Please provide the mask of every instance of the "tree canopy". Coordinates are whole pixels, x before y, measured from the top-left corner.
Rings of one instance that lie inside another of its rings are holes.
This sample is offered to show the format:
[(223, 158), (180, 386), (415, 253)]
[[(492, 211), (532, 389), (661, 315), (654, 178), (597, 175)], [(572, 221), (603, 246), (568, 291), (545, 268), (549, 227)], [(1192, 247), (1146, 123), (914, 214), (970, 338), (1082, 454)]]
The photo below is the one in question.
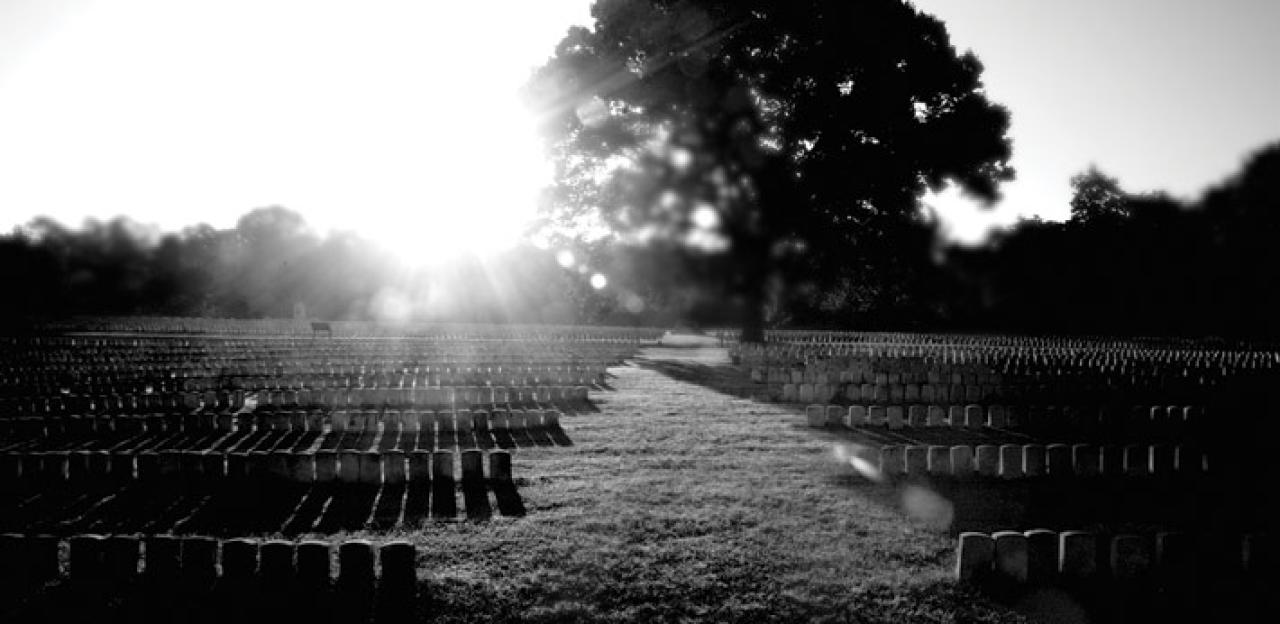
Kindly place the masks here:
[(596, 224), (624, 245), (663, 245), (697, 266), (705, 281), (742, 306), (748, 339), (757, 337), (770, 284), (827, 289), (842, 282), (848, 291), (872, 285), (869, 272), (906, 254), (923, 255), (928, 247), (910, 245), (921, 237), (905, 235), (920, 218), (920, 196), (953, 181), (978, 198), (995, 199), (999, 183), (1012, 177), (1007, 110), (987, 99), (981, 80), (982, 65), (972, 53), (957, 53), (940, 21), (899, 0), (830, 1), (808, 0), (598, 0), (592, 8), (593, 28), (571, 28), (550, 61), (535, 74), (528, 89), (543, 117), (557, 176), (544, 208), (554, 226)]
[(1126, 218), (1128, 197), (1120, 187), (1118, 180), (1103, 173), (1095, 166), (1091, 166), (1088, 170), (1072, 177), (1070, 181), (1073, 191), (1073, 196), (1070, 202), (1070, 221), (1076, 223), (1087, 223), (1102, 220), (1117, 220)]
[(972, 282), (981, 284), (982, 302), (965, 314), (970, 326), (1009, 330), (1146, 335), (1209, 335), (1235, 338), (1280, 336), (1280, 325), (1274, 321), (1280, 313), (1280, 254), (1275, 242), (1280, 233), (1280, 194), (1275, 181), (1280, 178), (1280, 144), (1272, 144), (1249, 156), (1240, 172), (1208, 190), (1198, 201), (1180, 200), (1158, 193), (1130, 193), (1121, 188), (1117, 180), (1094, 168), (1074, 177), (1073, 215), (1069, 223), (1027, 222), (1006, 233), (991, 248), (952, 255)]
[(0, 237), (0, 277), (8, 289), (0, 301), (0, 322), (80, 314), (140, 314), (286, 318), (294, 314), (294, 305), (301, 302), (310, 316), (326, 319), (560, 323), (587, 322), (634, 323), (639, 317), (619, 308), (593, 290), (583, 276), (566, 273), (545, 251), (524, 245), (489, 257), (464, 256), (433, 267), (412, 267), (386, 254), (378, 244), (351, 233), (337, 232), (321, 237), (314, 233), (299, 214), (281, 207), (265, 207), (246, 213), (232, 229), (217, 229), (203, 224), (165, 235), (122, 217), (105, 222), (92, 220), (76, 231), (45, 217)]

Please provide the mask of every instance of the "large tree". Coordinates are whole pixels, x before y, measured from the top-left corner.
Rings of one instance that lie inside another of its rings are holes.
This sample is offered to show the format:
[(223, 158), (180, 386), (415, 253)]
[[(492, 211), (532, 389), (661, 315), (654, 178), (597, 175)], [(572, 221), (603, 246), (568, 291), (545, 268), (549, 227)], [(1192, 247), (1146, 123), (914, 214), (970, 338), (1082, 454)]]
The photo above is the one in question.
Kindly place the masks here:
[(925, 248), (898, 249), (896, 238), (920, 220), (919, 197), (952, 181), (980, 199), (995, 199), (999, 182), (1012, 177), (1007, 111), (986, 98), (980, 76), (983, 67), (972, 53), (957, 54), (941, 22), (898, 0), (687, 0), (596, 0), (593, 28), (572, 28), (529, 85), (542, 114), (557, 174), (545, 208), (552, 224), (599, 224), (622, 244), (677, 243), (687, 259), (699, 265), (744, 312), (744, 340), (760, 340), (765, 304), (777, 296), (778, 284), (794, 285), (807, 278), (810, 293), (840, 281), (868, 282), (866, 273), (897, 253), (923, 254)]

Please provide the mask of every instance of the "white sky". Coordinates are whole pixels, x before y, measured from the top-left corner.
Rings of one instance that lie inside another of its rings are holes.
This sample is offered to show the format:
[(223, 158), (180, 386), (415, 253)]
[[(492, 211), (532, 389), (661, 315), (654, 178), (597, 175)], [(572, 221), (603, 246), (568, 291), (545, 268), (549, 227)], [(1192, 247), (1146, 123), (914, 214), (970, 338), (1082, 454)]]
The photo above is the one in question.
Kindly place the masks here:
[[(465, 246), (484, 246), (510, 236), (519, 216), (532, 213), (531, 193), (547, 175), (514, 94), (530, 70), (545, 60), (570, 23), (586, 23), (588, 0), (531, 0), (360, 2), (237, 0), (0, 0), (0, 232), (44, 214), (69, 224), (122, 214), (170, 231), (202, 221), (223, 228), (252, 208), (277, 204), (297, 210), (319, 229), (353, 228), (424, 257)], [(1070, 176), (1095, 162), (1131, 190), (1165, 189), (1189, 198), (1236, 169), (1247, 152), (1280, 137), (1280, 36), (1280, 2), (1273, 0), (917, 0), (916, 5), (945, 19), (958, 47), (974, 49), (985, 64), (989, 95), (1011, 108), (1018, 180), (1006, 187), (1006, 199), (993, 211), (982, 212), (951, 194), (935, 200), (958, 239), (975, 240), (993, 223), (1009, 223), (1019, 214), (1066, 218)]]
[(951, 192), (937, 203), (958, 238), (973, 241), (985, 233), (988, 225), (1013, 222), (1020, 213), (1057, 221), (1069, 217), (1069, 177), (1095, 163), (1131, 192), (1162, 190), (1189, 199), (1238, 170), (1247, 154), (1280, 137), (1280, 0), (916, 0), (916, 6), (944, 20), (957, 48), (974, 50), (984, 64), (988, 96), (1011, 108), (1017, 180), (1004, 187), (1005, 199), (992, 211), (983, 211)]
[(480, 2), (284, 2), (220, 0), (206, 2), (95, 0), (46, 5), (44, 0), (2, 0), (0, 42), (0, 228), (44, 214), (74, 225), (91, 215), (103, 218), (121, 214), (171, 230), (203, 221), (223, 228), (252, 208), (276, 204), (299, 211), (317, 229), (357, 229), (417, 257), (509, 242), (533, 208), (532, 197), (548, 172), (516, 92), (533, 67), (545, 61), (571, 22), (587, 20), (586, 3), (503, 0)]

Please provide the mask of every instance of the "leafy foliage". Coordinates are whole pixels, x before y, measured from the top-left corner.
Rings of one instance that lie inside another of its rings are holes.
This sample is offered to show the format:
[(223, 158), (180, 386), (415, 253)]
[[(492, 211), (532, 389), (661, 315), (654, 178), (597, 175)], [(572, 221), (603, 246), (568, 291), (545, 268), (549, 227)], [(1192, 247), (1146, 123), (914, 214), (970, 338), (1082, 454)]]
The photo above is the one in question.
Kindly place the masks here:
[(1228, 337), (1279, 336), (1280, 293), (1280, 196), (1275, 181), (1280, 179), (1280, 144), (1272, 144), (1251, 156), (1240, 173), (1207, 192), (1198, 202), (1184, 202), (1160, 194), (1136, 195), (1124, 192), (1115, 180), (1093, 169), (1073, 179), (1077, 189), (1070, 223), (1025, 222), (988, 250), (957, 254), (956, 258), (981, 290), (980, 304), (965, 313), (970, 324), (994, 328), (1040, 331), (1151, 335), (1214, 335)]
[(1088, 223), (1097, 221), (1122, 219), (1128, 216), (1128, 198), (1121, 189), (1117, 179), (1104, 174), (1095, 166), (1091, 166), (1087, 171), (1072, 177), (1070, 182), (1074, 192), (1071, 202), (1071, 223)]
[(556, 182), (546, 201), (549, 224), (571, 231), (592, 222), (623, 244), (662, 245), (696, 267), (702, 289), (734, 296), (747, 312), (759, 314), (774, 274), (801, 288), (820, 289), (834, 282), (867, 282), (870, 270), (928, 249), (896, 247), (894, 236), (919, 217), (918, 197), (952, 179), (980, 198), (995, 198), (998, 183), (1011, 177), (1007, 111), (987, 100), (980, 80), (981, 64), (972, 53), (957, 54), (941, 22), (898, 0), (838, 2), (599, 0), (593, 7), (594, 29), (573, 28), (529, 85), (531, 97), (545, 113), (545, 132), (557, 165)]
[(14, 319), (75, 314), (142, 314), (288, 318), (300, 302), (310, 316), (328, 319), (439, 320), (474, 322), (635, 322), (639, 316), (627, 313), (586, 285), (586, 277), (565, 273), (547, 253), (526, 245), (491, 258), (464, 257), (447, 264), (424, 269), (406, 266), (383, 253), (375, 243), (346, 232), (321, 237), (312, 232), (300, 215), (279, 206), (254, 210), (240, 219), (234, 228), (221, 230), (203, 224), (163, 237), (123, 217), (104, 223), (93, 220), (77, 231), (47, 219), (39, 219), (7, 236), (0, 236), (0, 277), (8, 287), (7, 296), (0, 299), (0, 318)]

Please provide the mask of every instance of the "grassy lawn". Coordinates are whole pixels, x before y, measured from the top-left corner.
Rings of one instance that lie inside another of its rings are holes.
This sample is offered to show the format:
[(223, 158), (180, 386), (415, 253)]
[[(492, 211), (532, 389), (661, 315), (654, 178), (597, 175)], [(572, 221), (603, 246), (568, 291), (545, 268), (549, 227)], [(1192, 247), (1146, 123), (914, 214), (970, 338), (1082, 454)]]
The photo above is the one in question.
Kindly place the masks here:
[[(1204, 476), (1163, 479), (919, 480), (877, 483), (857, 474), (836, 452), (853, 444), (984, 444), (1082, 441), (1063, 431), (1038, 439), (1019, 431), (958, 429), (816, 429), (808, 427), (802, 406), (762, 403), (748, 398), (759, 391), (718, 347), (654, 347), (625, 366), (611, 368), (607, 388), (593, 393), (593, 407), (566, 413), (561, 420), (570, 445), (527, 446), (513, 451), (513, 471), (526, 516), (495, 515), (484, 521), (414, 519), (397, 529), (282, 536), (288, 539), (408, 539), (418, 546), (424, 617), (437, 622), (525, 621), (530, 622), (765, 622), (1009, 622), (1037, 616), (1082, 615), (1081, 605), (1099, 621), (1130, 621), (1182, 614), (1168, 593), (1130, 592), (1127, 585), (1080, 592), (979, 593), (951, 581), (957, 532), (1039, 528), (1093, 530), (1105, 548), (1107, 536), (1122, 532), (1267, 530), (1275, 521), (1256, 503), (1263, 479), (1240, 480)], [(189, 532), (243, 535), (234, 520), (258, 520), (257, 528), (279, 526), (288, 513), (273, 521), (272, 500), (287, 513), (300, 494), (295, 487), (235, 508), (235, 515)], [(1243, 614), (1271, 612), (1265, 602), (1248, 602), (1271, 594), (1227, 580), (1213, 585), (1201, 600), (1217, 620), (1237, 606)], [(0, 621), (12, 606), (27, 614), (74, 612), (79, 599), (62, 583), (31, 599), (31, 610), (0, 600)], [(146, 520), (173, 501), (166, 498), (151, 506), (134, 501), (120, 508)], [(157, 600), (146, 587), (112, 611), (128, 622), (129, 608)], [(47, 496), (54, 512), (71, 503), (74, 494)], [(109, 534), (112, 526), (138, 527), (133, 516), (92, 529)], [(352, 526), (359, 526), (368, 510), (353, 503)], [(27, 516), (55, 520), (69, 514), (52, 512)], [(174, 524), (158, 521), (161, 533)], [(311, 604), (304, 595), (295, 606)]]
[[(838, 435), (806, 428), (800, 410), (733, 397), (707, 387), (731, 380), (723, 350), (651, 349), (637, 365), (611, 369), (613, 390), (595, 394), (597, 411), (566, 415), (564, 423), (573, 447), (516, 451), (514, 471), (529, 515), (518, 519), (496, 517), (487, 523), (434, 523), (404, 536), (418, 544), (430, 609), (436, 621), (487, 621), (495, 619), (534, 621), (814, 621), (893, 622), (1018, 621), (1020, 617), (949, 581), (955, 542), (945, 530), (900, 512), (901, 491), (861, 480), (834, 458)], [(663, 374), (673, 358), (685, 381)]]

